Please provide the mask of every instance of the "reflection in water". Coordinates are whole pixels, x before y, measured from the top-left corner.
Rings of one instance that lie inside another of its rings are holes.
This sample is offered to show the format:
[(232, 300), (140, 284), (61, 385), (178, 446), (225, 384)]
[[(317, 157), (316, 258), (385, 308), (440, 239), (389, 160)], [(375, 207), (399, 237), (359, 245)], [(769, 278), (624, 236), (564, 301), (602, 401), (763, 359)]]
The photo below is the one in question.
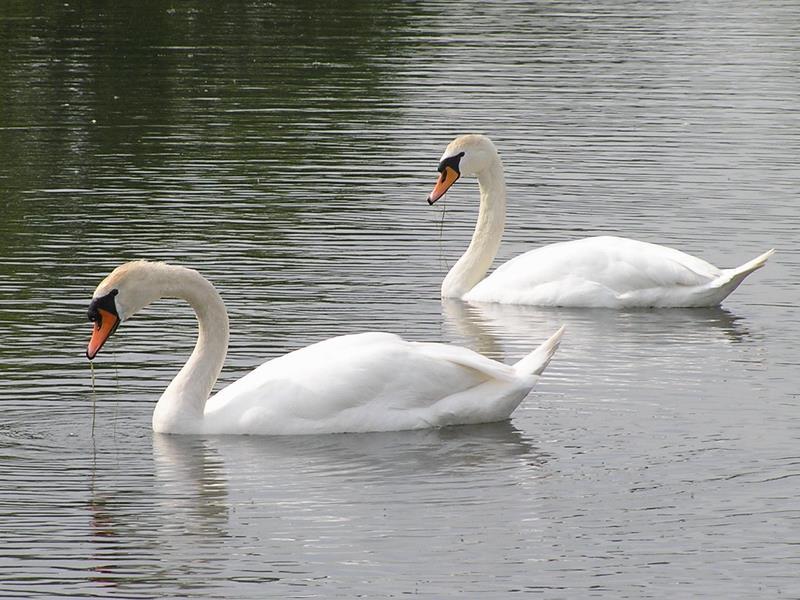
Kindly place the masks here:
[(612, 340), (615, 344), (624, 342), (624, 337), (635, 338), (644, 346), (649, 346), (653, 339), (662, 336), (661, 344), (691, 344), (700, 341), (713, 341), (738, 343), (746, 340), (750, 334), (743, 320), (726, 309), (718, 307), (708, 308), (641, 310), (624, 310), (559, 308), (493, 303), (467, 303), (459, 300), (443, 299), (442, 306), (444, 320), (457, 336), (466, 340), (471, 347), (494, 358), (501, 356), (501, 339), (512, 339), (517, 345), (527, 339), (534, 344), (555, 327), (566, 325), (569, 336), (582, 346), (598, 350)]
[(502, 361), (502, 352), (499, 336), (494, 334), (488, 321), (482, 316), (477, 308), (465, 302), (455, 299), (442, 299), (442, 306), (444, 321), (464, 343), (468, 347), (482, 354)]
[(196, 529), (206, 535), (215, 535), (221, 537), (228, 535), (226, 528), (229, 507), (223, 460), (207, 439), (193, 436), (167, 435), (153, 433), (153, 450), (155, 471), (159, 486), (157, 498), (163, 499), (165, 512), (173, 512), (174, 519), (170, 524), (170, 528), (175, 528), (183, 534)]
[(763, 362), (763, 358), (753, 354), (747, 343), (752, 335), (743, 319), (722, 308), (640, 310), (577, 309), (498, 304), (469, 304), (451, 300), (443, 302), (442, 309), (446, 324), (460, 337), (459, 342), (472, 345), (494, 359), (510, 362), (526, 352), (557, 327), (566, 324), (566, 332), (558, 352), (535, 391), (542, 391), (549, 384), (561, 382), (572, 398), (589, 397), (628, 400), (640, 396), (645, 398), (666, 397), (661, 388), (669, 388), (672, 394), (699, 389), (708, 381), (738, 368), (742, 361)]
[[(547, 474), (544, 467), (549, 457), (509, 422), (490, 424), (404, 432), (307, 436), (225, 436), (209, 437), (154, 435), (153, 447), (156, 481), (151, 510), (165, 520), (157, 535), (158, 552), (169, 554), (190, 552), (189, 547), (225, 544), (227, 538), (246, 548), (267, 549), (256, 568), (239, 581), (311, 586), (320, 573), (314, 557), (324, 553), (343, 566), (367, 560), (377, 547), (387, 546), (404, 553), (419, 545), (420, 528), (433, 526), (440, 517), (460, 508), (494, 504), (499, 489), (504, 497), (516, 495)], [(183, 580), (190, 585), (198, 577), (225, 571), (227, 558), (222, 552), (213, 565), (186, 573)], [(326, 578), (342, 576), (335, 569), (326, 571)], [(174, 567), (167, 556), (164, 571), (169, 574)]]
[[(185, 503), (186, 515), (191, 521), (212, 523), (219, 527), (224, 523), (231, 500), (228, 496), (227, 487), (260, 489), (266, 494), (268, 489), (279, 489), (287, 484), (280, 482), (289, 476), (306, 478), (306, 485), (313, 481), (324, 490), (331, 485), (330, 479), (336, 479), (336, 486), (383, 484), (391, 480), (411, 482), (416, 479), (481, 468), (510, 461), (537, 469), (545, 464), (548, 457), (508, 421), (497, 423), (400, 432), (295, 436), (223, 436), (207, 437), (154, 434), (153, 446), (159, 490), (172, 510)], [(307, 493), (296, 497), (297, 502), (307, 502)], [(226, 535), (220, 528), (218, 535)]]
[(480, 331), (483, 335), (514, 336), (521, 334), (532, 334), (551, 323), (565, 324), (569, 330), (575, 329), (597, 339), (623, 334), (640, 337), (642, 345), (649, 344), (652, 336), (664, 335), (664, 343), (690, 343), (694, 340), (714, 338), (735, 343), (744, 341), (750, 333), (741, 318), (721, 307), (699, 308), (639, 309), (622, 310), (545, 307), (492, 303), (476, 303), (458, 307), (450, 305), (459, 301), (443, 302), (446, 318), (458, 324), (459, 328), (474, 335)]
[[(102, 448), (93, 450), (88, 475), (90, 485), (86, 506), (90, 516), (87, 542), (92, 549), (91, 564), (87, 569), (87, 580), (96, 585), (123, 591), (133, 585), (177, 584), (186, 589), (204, 588), (206, 580), (224, 571), (226, 557), (219, 552), (220, 546), (230, 534), (227, 526), (229, 506), (224, 476), (216, 451), (200, 438), (154, 436), (152, 458), (122, 450), (121, 446), (138, 445), (138, 437), (123, 437), (117, 440), (101, 436)], [(93, 436), (90, 442), (94, 448), (95, 440)]]
[(94, 552), (91, 558), (94, 565), (90, 569), (93, 573), (90, 577), (91, 581), (102, 586), (112, 586), (116, 585), (115, 577), (116, 573), (115, 563), (120, 553), (108, 550), (114, 546), (116, 538), (120, 535), (115, 526), (115, 517), (109, 504), (113, 502), (112, 495), (99, 489), (97, 483), (97, 449), (92, 434), (92, 457), (88, 506), (90, 517), (91, 538), (94, 543)]
[(302, 463), (309, 472), (321, 477), (333, 476), (342, 482), (348, 478), (376, 483), (397, 479), (411, 479), (473, 468), (511, 460), (538, 467), (545, 463), (546, 455), (508, 421), (497, 423), (412, 431), (310, 436), (255, 436), (243, 438), (232, 436), (214, 437), (211, 441), (225, 458), (226, 469), (230, 476), (251, 478), (262, 472), (262, 477), (273, 478), (268, 473), (277, 467), (286, 469), (286, 461)]

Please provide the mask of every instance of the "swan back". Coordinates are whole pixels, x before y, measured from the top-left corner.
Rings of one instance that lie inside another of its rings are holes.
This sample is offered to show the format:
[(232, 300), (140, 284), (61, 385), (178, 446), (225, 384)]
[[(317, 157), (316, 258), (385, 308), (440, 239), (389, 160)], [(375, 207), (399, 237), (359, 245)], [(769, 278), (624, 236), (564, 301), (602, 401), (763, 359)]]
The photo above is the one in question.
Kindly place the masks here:
[(532, 387), (557, 346), (557, 338), (544, 344), (545, 349), (521, 363), (532, 370), (526, 370), (494, 361), (465, 348), (435, 343), (409, 342), (390, 333), (371, 332), (331, 338), (269, 361), (209, 399), (206, 410), (205, 428), (208, 433), (248, 433), (295, 434), (400, 430), (495, 421), (508, 418)]
[(723, 270), (699, 258), (671, 248), (626, 238), (600, 236), (552, 244), (528, 252), (507, 261), (462, 297), (467, 301), (556, 306), (620, 308), (625, 307), (671, 307), (712, 306), (720, 303), (748, 273), (762, 265), (767, 255), (761, 261), (755, 260), (748, 270)]

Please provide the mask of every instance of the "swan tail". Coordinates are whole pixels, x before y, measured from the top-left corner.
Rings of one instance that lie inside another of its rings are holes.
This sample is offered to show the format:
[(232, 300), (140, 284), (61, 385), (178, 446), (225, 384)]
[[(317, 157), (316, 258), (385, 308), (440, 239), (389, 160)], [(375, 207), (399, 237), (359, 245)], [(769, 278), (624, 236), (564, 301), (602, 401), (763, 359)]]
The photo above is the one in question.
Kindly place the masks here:
[(774, 248), (770, 250), (736, 268), (725, 270), (723, 276), (718, 279), (714, 286), (725, 289), (725, 297), (729, 294), (752, 272), (764, 266), (769, 258), (775, 252)]
[(558, 331), (536, 349), (513, 365), (514, 370), (521, 376), (540, 375), (543, 373), (559, 346), (563, 334), (565, 330), (565, 326), (561, 326)]

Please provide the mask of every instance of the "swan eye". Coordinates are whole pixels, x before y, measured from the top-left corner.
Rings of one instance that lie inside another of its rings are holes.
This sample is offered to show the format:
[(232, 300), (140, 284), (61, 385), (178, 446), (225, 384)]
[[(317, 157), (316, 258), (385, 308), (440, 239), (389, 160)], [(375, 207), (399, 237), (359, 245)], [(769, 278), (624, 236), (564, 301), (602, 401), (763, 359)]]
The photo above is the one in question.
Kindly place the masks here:
[(117, 309), (115, 304), (114, 297), (118, 294), (118, 290), (115, 289), (103, 296), (92, 300), (88, 309), (87, 314), (88, 320), (96, 323), (101, 326), (102, 322), (102, 315), (101, 310), (105, 310), (113, 315), (118, 317)]
[(466, 153), (462, 151), (462, 152), (444, 159), (440, 162), (437, 170), (441, 173), (443, 178), (445, 175), (445, 169), (448, 167), (452, 168), (456, 173), (460, 174), (459, 164), (461, 159)]

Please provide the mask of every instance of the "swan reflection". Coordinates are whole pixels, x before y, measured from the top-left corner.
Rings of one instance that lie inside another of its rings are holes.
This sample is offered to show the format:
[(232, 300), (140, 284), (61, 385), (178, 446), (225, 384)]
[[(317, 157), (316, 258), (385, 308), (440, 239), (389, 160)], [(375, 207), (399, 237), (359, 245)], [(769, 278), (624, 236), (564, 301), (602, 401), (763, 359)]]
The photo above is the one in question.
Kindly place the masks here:
[(511, 362), (555, 326), (566, 324), (566, 331), (559, 354), (540, 383), (539, 393), (562, 383), (564, 395), (583, 395), (582, 389), (606, 386), (611, 397), (625, 396), (622, 390), (633, 390), (643, 385), (697, 387), (713, 373), (722, 373), (743, 360), (761, 360), (752, 356), (751, 347), (761, 336), (752, 333), (746, 320), (723, 308), (624, 310), (555, 308), (491, 303), (466, 303), (455, 299), (441, 303), (446, 332), (457, 342), (472, 347), (496, 360)]
[(210, 437), (155, 435), (153, 445), (158, 478), (162, 489), (174, 491), (189, 504), (189, 496), (203, 505), (194, 516), (201, 518), (213, 518), (220, 515), (226, 503), (226, 486), (233, 485), (240, 490), (248, 488), (279, 488), (283, 474), (292, 478), (306, 477), (308, 482), (335, 479), (339, 485), (358, 483), (379, 483), (394, 479), (408, 481), (415, 478), (472, 469), (509, 461), (538, 468), (546, 462), (547, 456), (522, 432), (509, 421), (496, 423), (398, 432), (296, 436), (222, 436)]

